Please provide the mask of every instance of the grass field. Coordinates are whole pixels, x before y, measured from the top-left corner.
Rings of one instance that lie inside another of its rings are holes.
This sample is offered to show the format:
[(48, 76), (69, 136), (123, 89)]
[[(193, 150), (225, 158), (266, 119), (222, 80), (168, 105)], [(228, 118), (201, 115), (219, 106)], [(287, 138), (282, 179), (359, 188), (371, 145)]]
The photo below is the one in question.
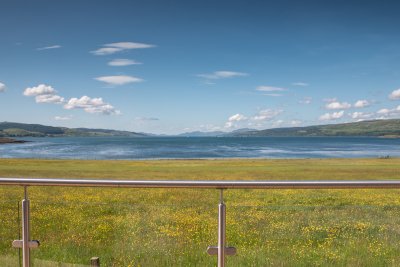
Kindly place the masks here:
[[(220, 193), (216, 190), (164, 189), (123, 189), (30, 187), (29, 192), (31, 202), (32, 238), (41, 240), (41, 247), (31, 252), (36, 266), (67, 266), (56, 263), (87, 264), (92, 256), (100, 256), (103, 266), (216, 266), (216, 257), (207, 255), (205, 251), (208, 245), (217, 245), (217, 208)], [(225, 194), (227, 209), (227, 245), (237, 247), (238, 254), (227, 258), (227, 266), (400, 266), (400, 190), (358, 190), (228, 190)], [(25, 177), (142, 179), (233, 180), (317, 180), (400, 179), (400, 159), (314, 159), (292, 160), (178, 160), (144, 161), (97, 161), (0, 159), (0, 177)], [(19, 237), (18, 206), (24, 194), (21, 187), (0, 186), (0, 266), (18, 266), (18, 250), (11, 248), (11, 241)]]

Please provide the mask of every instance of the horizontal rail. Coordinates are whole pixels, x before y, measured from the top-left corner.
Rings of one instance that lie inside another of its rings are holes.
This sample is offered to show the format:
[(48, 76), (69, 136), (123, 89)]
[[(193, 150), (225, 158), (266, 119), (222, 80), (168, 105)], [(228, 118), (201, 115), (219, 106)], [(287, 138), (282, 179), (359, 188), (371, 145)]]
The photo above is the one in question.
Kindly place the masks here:
[(26, 178), (0, 178), (0, 185), (36, 186), (57, 186), (80, 187), (115, 187), (138, 188), (190, 188), (213, 189), (363, 189), (396, 188), (400, 188), (400, 180), (365, 180), (361, 181), (357, 180), (333, 180), (281, 181), (226, 181), (216, 180), (212, 181), (180, 180), (109, 180), (87, 179), (76, 179)]

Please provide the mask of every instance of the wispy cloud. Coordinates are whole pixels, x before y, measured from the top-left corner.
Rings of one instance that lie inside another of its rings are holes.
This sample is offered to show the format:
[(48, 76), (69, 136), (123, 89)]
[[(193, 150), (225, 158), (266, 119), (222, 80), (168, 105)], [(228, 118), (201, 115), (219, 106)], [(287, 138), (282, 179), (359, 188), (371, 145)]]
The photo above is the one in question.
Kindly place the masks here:
[(320, 121), (324, 121), (335, 120), (342, 118), (344, 114), (344, 113), (343, 109), (342, 111), (330, 113), (326, 113), (320, 116), (319, 119)]
[(55, 115), (54, 120), (59, 121), (68, 121), (72, 119), (74, 117), (70, 116), (56, 116)]
[(279, 110), (273, 109), (264, 109), (262, 110), (261, 110), (254, 116), (250, 119), (257, 121), (261, 121), (270, 120), (274, 118), (283, 112), (283, 110), (277, 109)]
[(63, 47), (60, 45), (51, 45), (53, 46), (48, 46), (35, 49), (39, 51), (53, 49), (57, 49)]
[(264, 86), (259, 86), (255, 89), (258, 91), (267, 92), (272, 92), (285, 91), (288, 89), (278, 87), (270, 86), (266, 86), (262, 85)]
[(135, 49), (140, 49), (151, 48), (155, 47), (155, 45), (142, 43), (132, 42), (118, 42), (116, 43), (111, 43), (103, 45), (103, 47), (93, 51), (91, 51), (92, 54), (97, 55), (108, 55), (128, 50)]
[(335, 97), (333, 98), (324, 98), (323, 101), (329, 103), (338, 101), (337, 100), (337, 98)]
[(394, 100), (400, 100), (400, 88), (396, 90), (395, 90), (389, 95), (389, 99)]
[(224, 79), (228, 78), (241, 77), (248, 76), (248, 73), (229, 71), (215, 71), (215, 72), (207, 74), (197, 74), (196, 76), (207, 79), (215, 80), (218, 79)]
[(312, 97), (304, 97), (301, 101), (300, 99), (298, 103), (307, 105), (312, 103)]
[(146, 122), (155, 121), (159, 121), (159, 119), (154, 117), (136, 117), (135, 120), (137, 121)]
[(126, 59), (115, 59), (109, 62), (108, 63), (109, 66), (123, 66), (136, 65), (143, 64), (140, 62), (138, 62), (134, 60)]
[(6, 88), (6, 85), (5, 84), (0, 82), (0, 92), (5, 92)]
[(309, 84), (304, 82), (295, 82), (291, 84), (294, 86), (298, 86), (305, 87), (309, 86)]
[(108, 103), (104, 102), (102, 98), (91, 98), (87, 96), (83, 96), (80, 98), (72, 98), (64, 105), (64, 109), (70, 110), (75, 109), (82, 109), (86, 112), (91, 113), (95, 113), (107, 115), (111, 115), (113, 114), (117, 115), (121, 114), (121, 112)]
[(119, 75), (115, 76), (103, 76), (95, 78), (94, 79), (99, 81), (104, 82), (110, 85), (122, 85), (132, 83), (142, 82), (143, 80), (143, 79), (131, 76), (123, 75)]
[(362, 108), (370, 106), (370, 105), (369, 101), (365, 100), (359, 100), (355, 102), (354, 107), (357, 108)]
[(346, 102), (331, 102), (327, 104), (326, 103), (325, 108), (328, 109), (332, 110), (339, 109), (347, 109), (351, 108), (351, 104), (350, 104)]
[(284, 96), (282, 94), (272, 93), (263, 93), (265, 94), (261, 94), (265, 96), (275, 97), (279, 97)]

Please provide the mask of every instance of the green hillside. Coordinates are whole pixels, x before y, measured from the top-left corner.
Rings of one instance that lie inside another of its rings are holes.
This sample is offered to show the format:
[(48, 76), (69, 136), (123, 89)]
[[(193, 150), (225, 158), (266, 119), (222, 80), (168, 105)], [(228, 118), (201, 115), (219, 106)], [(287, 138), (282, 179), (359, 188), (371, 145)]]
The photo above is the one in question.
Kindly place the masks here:
[(391, 119), (389, 120), (380, 120), (366, 121), (350, 123), (336, 124), (302, 127), (280, 128), (261, 130), (256, 130), (234, 134), (231, 135), (236, 136), (261, 136), (259, 137), (266, 136), (368, 136), (391, 137), (400, 137), (400, 119)]
[(126, 131), (122, 131), (103, 129), (74, 128), (58, 127), (48, 126), (37, 124), (30, 124), (7, 122), (0, 122), (0, 137), (33, 137), (56, 136), (121, 136), (142, 137), (147, 135), (138, 133)]

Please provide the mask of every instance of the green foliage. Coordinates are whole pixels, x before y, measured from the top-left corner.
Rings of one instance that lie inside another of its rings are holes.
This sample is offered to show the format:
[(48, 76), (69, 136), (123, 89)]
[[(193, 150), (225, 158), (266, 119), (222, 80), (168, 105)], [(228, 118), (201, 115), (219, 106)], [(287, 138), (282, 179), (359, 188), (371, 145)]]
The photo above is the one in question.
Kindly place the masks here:
[(0, 122), (0, 137), (22, 137), (29, 136), (33, 137), (56, 136), (122, 136), (141, 137), (146, 135), (133, 132), (102, 129), (73, 128), (57, 127), (47, 126), (36, 124), (29, 124), (6, 122)]
[(400, 119), (392, 119), (390, 120), (380, 120), (356, 122), (352, 123), (336, 124), (315, 126), (284, 128), (279, 128), (256, 131), (251, 131), (234, 134), (234, 136), (383, 136), (400, 137)]

